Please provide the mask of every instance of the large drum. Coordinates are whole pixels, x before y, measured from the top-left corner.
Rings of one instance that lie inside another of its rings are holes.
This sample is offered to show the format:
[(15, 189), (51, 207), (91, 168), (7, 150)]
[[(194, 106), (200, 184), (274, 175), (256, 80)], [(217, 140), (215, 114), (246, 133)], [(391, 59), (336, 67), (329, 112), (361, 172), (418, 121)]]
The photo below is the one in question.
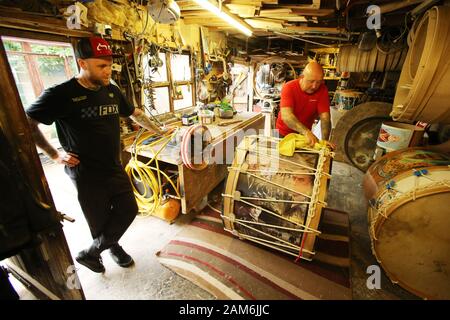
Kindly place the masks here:
[(242, 239), (246, 239), (302, 259), (312, 260), (314, 256), (314, 245), (316, 237), (320, 232), (318, 228), (322, 210), (326, 205), (325, 201), (331, 164), (331, 152), (325, 148), (318, 150), (306, 149), (296, 150), (292, 157), (279, 155), (278, 148), (279, 139), (260, 136), (247, 136), (240, 144), (236, 151), (234, 160), (229, 172), (223, 196), (223, 220), (225, 229)]
[(337, 106), (339, 110), (351, 110), (354, 106), (358, 105), (363, 94), (364, 93), (353, 90), (336, 90), (334, 98), (334, 102), (336, 106)]
[(370, 167), (364, 178), (364, 190), (369, 202), (368, 216), (369, 222), (369, 229), (373, 253), (391, 280), (416, 295), (428, 299), (450, 299), (450, 166), (450, 158), (444, 155), (418, 148), (410, 148), (389, 153), (380, 159)]

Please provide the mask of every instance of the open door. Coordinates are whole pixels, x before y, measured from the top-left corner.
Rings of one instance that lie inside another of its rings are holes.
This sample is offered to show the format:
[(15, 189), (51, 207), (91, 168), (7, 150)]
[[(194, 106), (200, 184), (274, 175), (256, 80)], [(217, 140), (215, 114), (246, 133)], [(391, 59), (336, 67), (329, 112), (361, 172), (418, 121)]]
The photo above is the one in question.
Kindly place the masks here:
[(33, 141), (24, 110), (7, 58), (3, 44), (0, 40), (0, 127), (7, 141), (11, 145), (15, 166), (20, 169), (24, 184), (28, 186), (33, 200), (37, 205), (47, 212), (48, 216), (54, 221), (53, 226), (39, 233), (39, 243), (21, 250), (6, 262), (9, 271), (25, 282), (35, 296), (41, 299), (86, 299), (76, 274), (73, 261), (62, 228), (63, 216), (57, 211), (35, 146)]

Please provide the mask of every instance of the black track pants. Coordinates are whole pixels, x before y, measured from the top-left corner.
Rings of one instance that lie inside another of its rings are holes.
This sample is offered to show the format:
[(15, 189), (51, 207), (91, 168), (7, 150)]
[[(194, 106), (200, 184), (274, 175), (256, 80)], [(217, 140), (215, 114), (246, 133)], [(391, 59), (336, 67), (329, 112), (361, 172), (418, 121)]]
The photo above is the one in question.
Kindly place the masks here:
[(99, 253), (117, 243), (131, 224), (136, 216), (138, 211), (138, 207), (133, 193), (129, 179), (124, 170), (107, 176), (88, 175), (84, 174), (72, 180), (77, 188), (78, 194), (78, 199), (84, 215), (87, 221), (94, 241), (89, 251), (94, 255), (98, 255)]

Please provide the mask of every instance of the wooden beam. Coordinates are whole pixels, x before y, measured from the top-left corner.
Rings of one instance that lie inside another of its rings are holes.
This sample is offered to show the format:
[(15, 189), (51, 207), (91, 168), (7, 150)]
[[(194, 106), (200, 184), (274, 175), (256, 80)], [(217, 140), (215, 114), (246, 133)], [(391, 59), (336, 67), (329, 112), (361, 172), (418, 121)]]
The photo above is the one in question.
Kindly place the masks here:
[(259, 16), (262, 17), (272, 16), (285, 15), (292, 13), (292, 10), (288, 8), (285, 8), (281, 9), (261, 9), (260, 12)]
[(315, 33), (313, 32), (320, 33), (341, 33), (344, 31), (343, 29), (327, 27), (317, 27), (299, 26), (293, 26), (291, 27), (285, 28), (290, 31), (294, 31), (300, 33), (310, 33), (308, 32)]
[(302, 16), (292, 15), (280, 15), (282, 16), (277, 16), (269, 17), (279, 20), (287, 21), (300, 22), (307, 22), (307, 20), (306, 18)]
[(304, 9), (291, 7), (292, 11), (292, 13), (305, 16), (312, 16), (323, 17), (327, 16), (332, 15), (336, 12), (335, 11), (334, 9)]
[(85, 30), (75, 30), (67, 28), (67, 25), (65, 20), (51, 16), (33, 13), (24, 12), (20, 10), (15, 10), (8, 8), (0, 7), (0, 27), (5, 27), (24, 30), (28, 30), (43, 33), (62, 35), (69, 37), (84, 37), (91, 36), (92, 32)]
[(244, 20), (254, 28), (259, 29), (282, 29), (283, 27), (282, 23), (278, 22), (270, 21), (262, 19), (246, 19)]
[(256, 7), (253, 5), (244, 5), (230, 4), (226, 4), (226, 5), (230, 10), (233, 14), (236, 14), (242, 17), (252, 17), (254, 16), (256, 11)]

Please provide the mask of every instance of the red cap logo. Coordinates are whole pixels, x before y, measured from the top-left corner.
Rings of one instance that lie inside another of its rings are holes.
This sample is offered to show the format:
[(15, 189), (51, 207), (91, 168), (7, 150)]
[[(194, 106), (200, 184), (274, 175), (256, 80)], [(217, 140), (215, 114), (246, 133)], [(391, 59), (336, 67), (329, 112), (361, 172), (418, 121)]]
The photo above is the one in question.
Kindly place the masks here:
[(89, 39), (91, 44), (93, 55), (93, 57), (97, 57), (112, 56), (112, 51), (109, 44), (105, 39), (98, 37), (92, 37)]

